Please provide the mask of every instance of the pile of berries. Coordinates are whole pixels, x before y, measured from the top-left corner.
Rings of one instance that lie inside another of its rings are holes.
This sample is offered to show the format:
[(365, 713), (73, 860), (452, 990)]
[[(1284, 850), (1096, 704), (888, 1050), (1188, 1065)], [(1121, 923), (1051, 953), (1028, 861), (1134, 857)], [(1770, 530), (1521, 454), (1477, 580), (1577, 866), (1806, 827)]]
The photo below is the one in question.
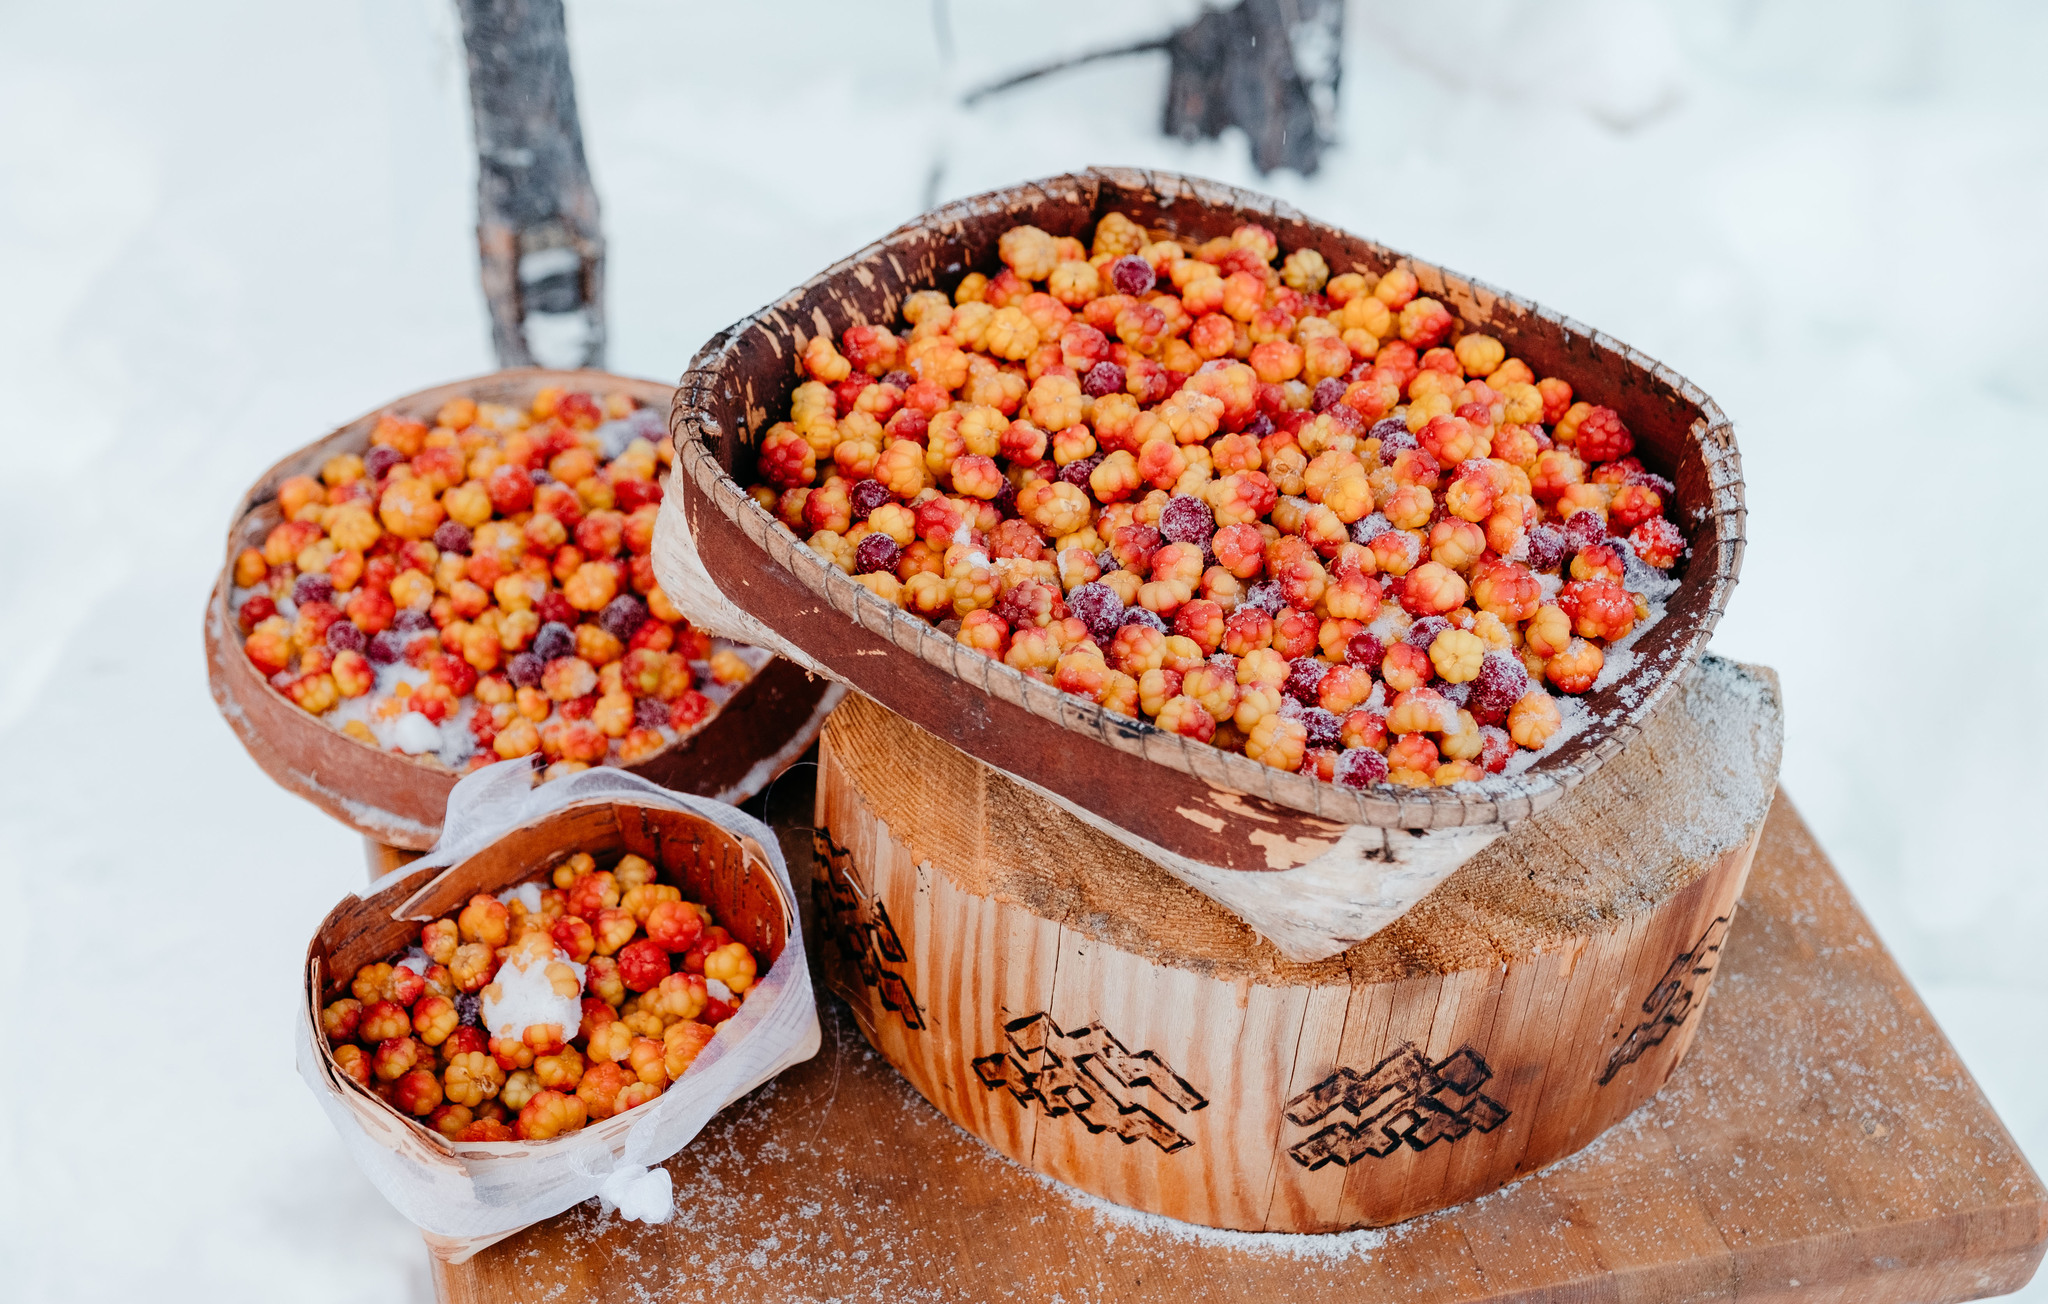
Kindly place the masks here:
[(336, 1064), (362, 1087), (455, 1141), (543, 1140), (643, 1105), (678, 1080), (757, 983), (758, 957), (672, 884), (661, 883), (651, 862), (629, 853), (605, 870), (587, 853), (576, 853), (554, 869), (551, 888), (532, 883), (496, 896), (474, 895), (458, 914), (426, 924), (410, 955), (362, 967), (349, 980), (350, 995), (327, 1004), (320, 1016)]
[(790, 416), (763, 432), (754, 498), (819, 553), (876, 594), (1024, 673), (1118, 712), (1282, 769), (1357, 787), (1475, 782), (1566, 735), (1556, 697), (1593, 688), (1608, 648), (1655, 622), (1686, 540), (1665, 514), (1674, 487), (1632, 457), (1633, 438), (1614, 410), (1574, 399), (1569, 383), (1537, 375), (1493, 337), (1469, 331), (1406, 270), (1335, 275), (1315, 249), (1281, 252), (1273, 232), (1253, 224), (1191, 247), (1112, 212), (1097, 225), (1091, 246), (1021, 225), (1000, 237), (998, 275), (969, 274), (952, 293), (911, 293), (901, 333), (868, 324), (807, 341)]
[(673, 451), (659, 416), (622, 394), (599, 396), (547, 387), (524, 408), (456, 399), (439, 408), (432, 425), (389, 413), (378, 419), (365, 454), (336, 454), (313, 476), (293, 476), (278, 486), (277, 504), (285, 519), (234, 561), (232, 606), (251, 662), (297, 705), (365, 744), (434, 758), (456, 770), (542, 752), (550, 777), (596, 764), (636, 764), (701, 726), (766, 657), (756, 651), (714, 641), (688, 624), (656, 583), (649, 549), (662, 492), (656, 476)]

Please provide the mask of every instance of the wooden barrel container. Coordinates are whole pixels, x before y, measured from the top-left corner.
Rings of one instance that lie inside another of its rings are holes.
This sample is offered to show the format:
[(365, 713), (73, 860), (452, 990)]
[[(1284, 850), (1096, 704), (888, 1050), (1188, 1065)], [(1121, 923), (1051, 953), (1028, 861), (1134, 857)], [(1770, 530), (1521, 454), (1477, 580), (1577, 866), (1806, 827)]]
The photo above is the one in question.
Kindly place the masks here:
[(1121, 845), (911, 723), (855, 696), (837, 710), (823, 733), (814, 893), (837, 960), (826, 972), (874, 1047), (950, 1120), (1020, 1164), (1117, 1203), (1213, 1227), (1308, 1233), (1392, 1223), (1482, 1195), (1576, 1151), (1656, 1093), (1690, 1044), (1775, 786), (1781, 724), (1774, 675), (1709, 657), (1628, 751), (1562, 801), (1480, 852), (1397, 922), (1351, 950), (1319, 963), (1292, 963), (1228, 912)]
[[(377, 1143), (429, 1171), (444, 1170), (486, 1184), (516, 1184), (521, 1160), (531, 1152), (570, 1142), (585, 1144), (593, 1137), (620, 1154), (628, 1130), (645, 1115), (637, 1110), (592, 1123), (581, 1131), (542, 1142), (454, 1142), (361, 1087), (340, 1068), (321, 1033), (320, 1012), (326, 1004), (348, 994), (347, 985), (361, 966), (398, 956), (417, 944), (424, 922), (453, 913), (477, 893), (491, 894), (540, 877), (546, 870), (580, 850), (603, 860), (630, 852), (655, 863), (664, 881), (680, 886), (688, 899), (708, 905), (719, 924), (766, 961), (763, 978), (781, 958), (797, 915), (760, 846), (700, 817), (670, 808), (603, 800), (570, 805), (513, 829), (475, 854), (451, 867), (422, 869), (392, 881), (374, 894), (346, 899), (323, 920), (308, 946), (304, 1011), (310, 1036), (319, 1044), (322, 1085), (341, 1101)], [(424, 1233), (435, 1256), (457, 1262), (517, 1229), (461, 1238)], [(817, 1049), (813, 1041), (787, 1062), (808, 1058)]]
[[(252, 758), (273, 780), (376, 842), (413, 851), (429, 849), (438, 838), (449, 791), (461, 775), (433, 758), (408, 756), (359, 742), (296, 706), (249, 661), (229, 606), (234, 559), (244, 546), (257, 546), (282, 517), (276, 503), (277, 485), (293, 475), (316, 475), (328, 457), (365, 450), (378, 417), (387, 412), (429, 420), (442, 404), (457, 397), (524, 406), (546, 385), (626, 393), (655, 412), (667, 413), (674, 391), (667, 385), (598, 372), (523, 369), (500, 372), (427, 389), (386, 404), (285, 457), (255, 482), (234, 513), (223, 564), (208, 602), (204, 633), (211, 690), (219, 710)], [(782, 659), (773, 659), (697, 730), (629, 769), (671, 789), (727, 801), (745, 800), (808, 749), (841, 690)]]
[[(1684, 378), (1627, 346), (1547, 309), (1319, 222), (1266, 197), (1172, 174), (1096, 168), (977, 196), (927, 214), (830, 268), (707, 343), (683, 378), (671, 419), (678, 449), (653, 553), (666, 590), (681, 596), (699, 574), (737, 610), (726, 614), (735, 626), (781, 637), (801, 656), (939, 737), (1161, 849), (1209, 865), (1248, 870), (1284, 869), (1315, 860), (1355, 825), (1397, 830), (1501, 825), (1540, 812), (1620, 752), (1700, 655), (1734, 585), (1743, 550), (1743, 486), (1732, 426), (1713, 401)], [(1274, 230), (1283, 249), (1317, 249), (1333, 270), (1381, 273), (1401, 264), (1467, 328), (1491, 333), (1539, 373), (1565, 378), (1583, 398), (1616, 408), (1635, 436), (1642, 461), (1676, 483), (1677, 523), (1690, 543), (1663, 620), (1637, 639), (1632, 670), (1583, 699), (1595, 722), (1511, 783), (1429, 789), (1354, 789), (1274, 769), (1111, 712), (979, 654), (871, 593), (812, 551), (748, 496), (763, 431), (787, 411), (805, 341), (859, 324), (897, 324), (902, 301), (916, 289), (951, 289), (970, 270), (994, 271), (1000, 234), (1020, 222), (1083, 238), (1112, 210), (1151, 228), (1202, 241), (1254, 221)]]

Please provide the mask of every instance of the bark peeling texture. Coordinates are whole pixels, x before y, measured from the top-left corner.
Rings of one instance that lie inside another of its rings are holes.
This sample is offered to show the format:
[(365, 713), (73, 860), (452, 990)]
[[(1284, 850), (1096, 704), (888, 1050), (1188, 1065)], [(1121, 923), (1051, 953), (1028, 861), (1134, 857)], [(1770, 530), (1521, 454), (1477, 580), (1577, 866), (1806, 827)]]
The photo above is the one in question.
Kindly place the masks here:
[(1262, 175), (1284, 167), (1309, 176), (1317, 170), (1322, 152), (1334, 142), (1344, 0), (1245, 0), (1233, 9), (1212, 10), (1173, 34), (1167, 44), (1171, 60), (1163, 123), (1163, 133), (1188, 141), (1218, 137), (1230, 126), (1242, 127), (1249, 140), (1253, 163)]
[(478, 236), (482, 283), (490, 314), (494, 347), (500, 367), (544, 365), (562, 368), (603, 366), (605, 350), (604, 250), (598, 201), (584, 152), (561, 0), (456, 0), (465, 44), (478, 164)]

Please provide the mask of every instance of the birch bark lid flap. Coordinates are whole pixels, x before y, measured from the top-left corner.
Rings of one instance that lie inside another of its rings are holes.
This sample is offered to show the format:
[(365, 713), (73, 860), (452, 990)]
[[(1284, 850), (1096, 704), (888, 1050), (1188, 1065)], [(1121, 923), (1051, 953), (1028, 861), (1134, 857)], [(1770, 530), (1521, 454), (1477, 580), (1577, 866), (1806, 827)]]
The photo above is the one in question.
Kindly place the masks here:
[[(1545, 809), (1626, 746), (1700, 655), (1734, 585), (1743, 552), (1744, 496), (1732, 425), (1708, 396), (1670, 369), (1620, 342), (1538, 305), (1311, 219), (1267, 197), (1175, 174), (1099, 168), (986, 193), (919, 217), (711, 339), (682, 379), (671, 418), (678, 451), (656, 536), (655, 563), (665, 589), (700, 625), (759, 640), (853, 687), (974, 756), (1171, 854), (1232, 870), (1291, 869), (1332, 851), (1348, 829), (1493, 831)], [(748, 496), (762, 432), (787, 409), (804, 343), (858, 324), (894, 325), (909, 292), (954, 286), (969, 270), (995, 271), (999, 236), (1018, 222), (1082, 238), (1109, 211), (1199, 241), (1255, 221), (1276, 232), (1282, 249), (1314, 248), (1335, 271), (1383, 272), (1402, 264), (1469, 329), (1484, 329), (1539, 373), (1569, 380), (1578, 396), (1618, 410), (1646, 467), (1675, 482), (1675, 521), (1689, 542), (1662, 620), (1636, 638), (1628, 670), (1584, 697), (1591, 723), (1516, 778), (1439, 789), (1352, 789), (1277, 770), (1105, 710), (981, 655), (867, 591), (809, 548)]]
[[(222, 567), (209, 598), (204, 632), (211, 690), (219, 710), (252, 758), (273, 780), (367, 837), (410, 850), (426, 850), (438, 838), (448, 795), (461, 775), (429, 756), (416, 757), (364, 744), (297, 706), (249, 661), (230, 605), (235, 557), (244, 546), (259, 546), (282, 517), (276, 499), (279, 484), (293, 475), (318, 475), (323, 462), (339, 453), (365, 451), (378, 417), (387, 412), (429, 421), (442, 404), (458, 397), (525, 407), (543, 386), (629, 395), (648, 411), (666, 417), (674, 391), (671, 386), (594, 371), (519, 369), (457, 381), (398, 398), (283, 458), (256, 481), (233, 513)], [(784, 660), (770, 660), (700, 727), (630, 768), (669, 788), (724, 800), (745, 800), (811, 745), (839, 691)]]

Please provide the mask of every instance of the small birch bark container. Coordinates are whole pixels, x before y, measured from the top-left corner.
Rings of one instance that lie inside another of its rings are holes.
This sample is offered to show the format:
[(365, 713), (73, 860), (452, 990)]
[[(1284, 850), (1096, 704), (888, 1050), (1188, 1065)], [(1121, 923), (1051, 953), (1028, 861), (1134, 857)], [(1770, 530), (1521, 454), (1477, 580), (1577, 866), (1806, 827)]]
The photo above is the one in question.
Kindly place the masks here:
[[(336, 907), (318, 927), (308, 947), (299, 1040), (300, 1067), (365, 1173), (400, 1211), (419, 1225), (434, 1255), (452, 1262), (595, 1194), (600, 1179), (621, 1167), (657, 1164), (682, 1147), (718, 1109), (818, 1050), (819, 1031), (794, 900), (778, 858), (744, 829), (766, 830), (740, 812), (691, 799), (588, 795), (638, 782), (598, 770), (579, 774), (525, 796), (523, 774), (486, 771), (464, 783), (491, 782), (494, 804), (526, 817), (445, 866), (437, 855), (393, 874)], [(397, 956), (416, 944), (423, 924), (457, 910), (475, 893), (492, 894), (538, 877), (579, 850), (604, 860), (628, 852), (644, 857), (767, 963), (759, 983), (685, 1076), (649, 1104), (545, 1142), (457, 1143), (356, 1085), (338, 1066), (320, 1024), (320, 1009), (341, 995), (360, 966)]]
[[(257, 546), (282, 518), (275, 500), (277, 486), (292, 475), (317, 475), (322, 462), (339, 453), (364, 451), (377, 418), (385, 412), (426, 419), (452, 398), (524, 405), (544, 386), (626, 393), (657, 413), (667, 413), (674, 391), (670, 386), (597, 372), (520, 369), (455, 382), (398, 398), (285, 457), (256, 481), (235, 511), (222, 568), (208, 601), (204, 634), (211, 691), (222, 715), (252, 758), (273, 780), (377, 843), (423, 851), (438, 838), (449, 792), (461, 775), (433, 758), (409, 756), (361, 743), (293, 704), (248, 659), (229, 604), (234, 559), (244, 546)], [(781, 658), (771, 660), (698, 729), (629, 769), (673, 790), (734, 802), (749, 798), (808, 748), (842, 690)]]

